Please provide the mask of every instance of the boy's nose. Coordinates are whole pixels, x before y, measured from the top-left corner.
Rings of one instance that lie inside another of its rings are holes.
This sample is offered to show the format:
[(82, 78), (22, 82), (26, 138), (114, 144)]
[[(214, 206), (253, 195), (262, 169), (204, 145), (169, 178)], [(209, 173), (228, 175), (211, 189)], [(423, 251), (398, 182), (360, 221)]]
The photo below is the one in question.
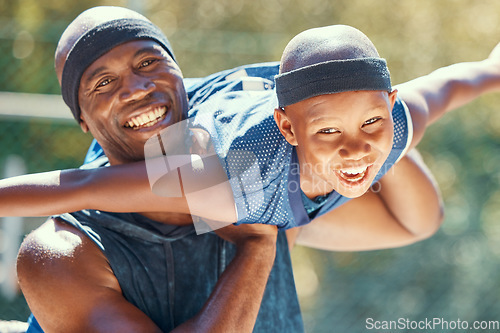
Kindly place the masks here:
[(367, 142), (363, 140), (357, 138), (353, 138), (348, 140), (343, 144), (339, 150), (339, 154), (341, 158), (345, 159), (354, 160), (359, 160), (367, 156), (371, 151), (371, 145)]
[(155, 88), (155, 84), (148, 78), (143, 77), (139, 75), (131, 74), (131, 75), (123, 79), (122, 84), (121, 90), (120, 97), (124, 102), (128, 102), (136, 100), (140, 100), (152, 92)]

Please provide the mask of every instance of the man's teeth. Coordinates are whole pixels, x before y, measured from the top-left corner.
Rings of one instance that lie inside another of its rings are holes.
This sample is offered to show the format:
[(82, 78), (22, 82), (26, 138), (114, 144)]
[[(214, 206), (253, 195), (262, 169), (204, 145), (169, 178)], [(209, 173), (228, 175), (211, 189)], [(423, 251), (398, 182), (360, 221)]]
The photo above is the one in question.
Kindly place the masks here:
[(163, 119), (167, 111), (165, 106), (163, 107), (158, 107), (153, 110), (148, 112), (132, 118), (128, 120), (125, 126), (130, 128), (137, 129), (140, 127), (144, 128), (145, 127), (150, 127), (154, 125)]

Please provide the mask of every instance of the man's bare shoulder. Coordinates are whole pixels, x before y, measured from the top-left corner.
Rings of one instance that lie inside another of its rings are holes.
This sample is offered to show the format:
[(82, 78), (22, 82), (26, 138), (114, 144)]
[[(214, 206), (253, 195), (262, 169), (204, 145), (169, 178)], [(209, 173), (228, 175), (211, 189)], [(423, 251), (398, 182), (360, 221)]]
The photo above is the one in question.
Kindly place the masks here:
[(19, 283), (30, 308), (42, 326), (57, 331), (72, 330), (74, 324), (83, 325), (78, 321), (84, 318), (88, 318), (95, 315), (96, 305), (105, 303), (102, 299), (116, 299), (121, 298), (121, 290), (104, 254), (87, 236), (75, 228), (59, 220), (51, 219), (27, 236), (21, 246), (18, 257), (17, 266)]
[(70, 265), (76, 259), (84, 259), (88, 256), (105, 256), (98, 247), (79, 230), (72, 226), (65, 223), (58, 219), (50, 219), (28, 235), (24, 240), (21, 246), (18, 258), (18, 268), (28, 268), (31, 266), (39, 267), (39, 265), (43, 266), (43, 271), (49, 273), (52, 266), (55, 268), (58, 266)]
[(104, 282), (100, 279), (112, 280), (106, 282), (106, 286), (120, 290), (118, 284), (101, 249), (81, 231), (59, 219), (50, 219), (41, 226), (26, 236), (22, 244), (18, 255), (17, 266), (20, 284), (22, 288), (36, 279), (36, 284), (47, 283), (53, 278), (57, 280), (62, 276), (68, 277), (72, 276), (79, 277), (92, 273), (92, 278), (89, 282), (95, 281)]

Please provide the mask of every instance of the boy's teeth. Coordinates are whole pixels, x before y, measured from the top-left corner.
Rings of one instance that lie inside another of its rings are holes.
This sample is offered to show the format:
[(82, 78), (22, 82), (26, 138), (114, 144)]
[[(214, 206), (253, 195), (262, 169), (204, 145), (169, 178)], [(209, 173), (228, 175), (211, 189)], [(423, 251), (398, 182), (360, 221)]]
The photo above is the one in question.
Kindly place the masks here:
[(347, 174), (356, 175), (354, 174), (364, 173), (362, 172), (366, 171), (367, 167), (361, 167), (359, 168), (344, 169), (340, 171)]
[(357, 168), (340, 170), (340, 174), (344, 179), (349, 181), (351, 182), (355, 182), (361, 180), (364, 176), (367, 170), (367, 166), (363, 168)]

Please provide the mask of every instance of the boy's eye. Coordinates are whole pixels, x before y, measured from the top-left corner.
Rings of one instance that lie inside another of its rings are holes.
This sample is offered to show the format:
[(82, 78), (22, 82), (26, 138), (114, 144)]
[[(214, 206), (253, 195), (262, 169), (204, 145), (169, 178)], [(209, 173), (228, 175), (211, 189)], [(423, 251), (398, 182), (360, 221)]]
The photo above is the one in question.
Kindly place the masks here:
[(364, 122), (363, 126), (365, 125), (369, 125), (375, 123), (381, 119), (383, 118), (380, 117), (376, 117), (372, 118)]
[(322, 129), (318, 131), (318, 133), (325, 134), (331, 134), (339, 132), (337, 129), (333, 128), (324, 128), (326, 129)]

